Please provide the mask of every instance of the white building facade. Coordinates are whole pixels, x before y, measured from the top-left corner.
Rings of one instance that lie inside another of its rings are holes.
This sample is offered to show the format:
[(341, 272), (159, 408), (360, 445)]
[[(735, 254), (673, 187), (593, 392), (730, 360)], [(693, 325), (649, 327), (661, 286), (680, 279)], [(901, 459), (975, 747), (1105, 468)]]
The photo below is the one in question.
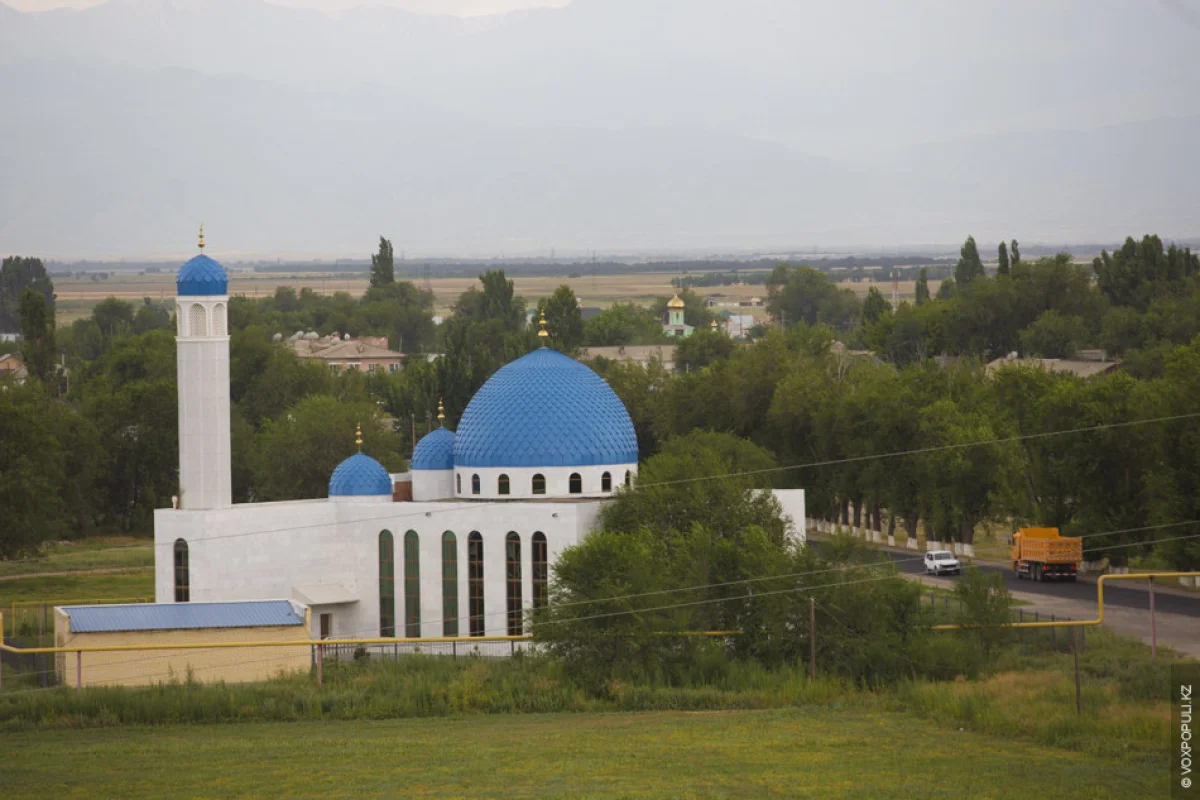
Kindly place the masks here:
[[(345, 460), (332, 474), (327, 499), (234, 505), (229, 504), (228, 339), (223, 328), (215, 347), (184, 349), (218, 335), (214, 326), (193, 335), (190, 321), (180, 334), (180, 469), (183, 494), (179, 508), (155, 511), (157, 602), (219, 602), (287, 598), (309, 605), (322, 636), (334, 638), (495, 636), (527, 634), (525, 612), (546, 602), (551, 568), (564, 550), (586, 539), (608, 498), (637, 478), (638, 452), (633, 424), (616, 394), (587, 366), (544, 346), (503, 367), (474, 395), (454, 432), (439, 426), (415, 446), (411, 468), (412, 501), (393, 501), (393, 481), (381, 464), (360, 452)], [(193, 259), (179, 273), (181, 321), (198, 305), (209, 310), (227, 303), (224, 284), (212, 269), (216, 262), (201, 256), (207, 279), (221, 294), (190, 295)], [(802, 541), (805, 519), (803, 490), (775, 492)], [(184, 376), (205, 400), (198, 413), (184, 403)]]

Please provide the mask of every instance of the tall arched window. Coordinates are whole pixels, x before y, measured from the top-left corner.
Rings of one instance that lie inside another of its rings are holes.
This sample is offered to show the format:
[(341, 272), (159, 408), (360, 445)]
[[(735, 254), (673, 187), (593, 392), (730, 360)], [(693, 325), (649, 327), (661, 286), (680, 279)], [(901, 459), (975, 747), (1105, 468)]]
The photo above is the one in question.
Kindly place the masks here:
[(420, 626), (421, 615), (420, 610), (419, 535), (414, 531), (410, 530), (405, 534), (404, 543), (405, 570), (404, 593), (405, 623), (405, 637), (416, 638), (421, 635)]
[(625, 486), (630, 488), (632, 480), (632, 475), (631, 471), (627, 470), (625, 474), (624, 481)]
[(226, 309), (224, 304), (217, 304), (213, 307), (212, 328), (212, 332), (214, 336), (222, 336), (226, 335)]
[(442, 538), (442, 578), (443, 600), (443, 636), (456, 638), (459, 634), (458, 617), (458, 584), (456, 538), (454, 532), (446, 531)]
[(173, 550), (174, 572), (174, 594), (175, 602), (190, 602), (190, 575), (188, 546), (185, 540), (181, 538), (175, 541)]
[(478, 474), (473, 474), (471, 479), (472, 493), (474, 495), (480, 494), (481, 488), (481, 483), (480, 478)]
[(207, 335), (207, 325), (206, 312), (204, 308), (201, 304), (196, 303), (191, 306), (188, 311), (189, 325), (189, 335), (194, 337)]
[(533, 609), (538, 609), (547, 605), (548, 562), (547, 541), (545, 535), (541, 532), (534, 532), (531, 545), (532, 553), (532, 593)]
[(569, 478), (569, 493), (574, 494), (578, 494), (582, 493), (582, 479), (580, 473), (572, 473)]
[(456, 474), (456, 492), (460, 495), (462, 492), (462, 485), (461, 474)]
[(483, 541), (479, 532), (472, 532), (468, 539), (468, 592), (469, 636), (483, 636), (485, 631)]
[(612, 478), (611, 473), (606, 471), (602, 474), (601, 481), (601, 488), (603, 492), (612, 492)]
[(510, 483), (508, 475), (504, 474), (501, 474), (498, 479), (498, 495), (510, 495)]
[(506, 589), (507, 633), (511, 636), (522, 635), (522, 585), (520, 536), (516, 533), (511, 531), (506, 538)]
[(544, 475), (540, 474), (535, 474), (532, 478), (532, 493), (535, 495), (544, 495), (546, 492), (546, 483)]
[(386, 529), (379, 534), (379, 595), (380, 617), (380, 637), (395, 637), (395, 586), (394, 563), (394, 542), (392, 534)]

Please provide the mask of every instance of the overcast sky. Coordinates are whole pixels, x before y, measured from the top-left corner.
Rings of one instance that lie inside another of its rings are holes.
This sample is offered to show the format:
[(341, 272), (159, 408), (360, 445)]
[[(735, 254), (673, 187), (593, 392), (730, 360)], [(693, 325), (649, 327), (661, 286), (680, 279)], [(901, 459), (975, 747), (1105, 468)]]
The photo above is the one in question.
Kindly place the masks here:
[[(528, 8), (566, 5), (570, 0), (372, 0), (366, 3), (359, 0), (269, 0), (280, 5), (311, 8), (335, 14), (357, 6), (391, 6), (421, 13), (438, 13), (468, 16), (486, 14), (501, 13)], [(42, 11), (57, 8), (84, 8), (100, 4), (103, 0), (0, 0), (11, 7), (24, 11)]]

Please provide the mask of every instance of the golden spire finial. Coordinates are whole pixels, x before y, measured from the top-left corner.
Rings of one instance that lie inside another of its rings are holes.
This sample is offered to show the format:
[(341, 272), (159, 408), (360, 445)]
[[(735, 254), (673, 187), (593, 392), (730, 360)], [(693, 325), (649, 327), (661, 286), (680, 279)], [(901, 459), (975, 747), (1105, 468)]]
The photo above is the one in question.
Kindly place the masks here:
[(356, 443), (358, 448), (358, 452), (362, 453), (362, 447), (363, 441), (362, 437), (361, 424), (356, 424)]
[(540, 329), (538, 333), (538, 338), (544, 339), (548, 337), (549, 335), (546, 329), (547, 322), (545, 317), (544, 308), (543, 308), (540, 315), (539, 325)]
[(201, 223), (199, 231), (198, 249), (203, 250), (205, 246), (204, 237), (204, 233), (203, 224)]
[(443, 402), (442, 398), (439, 398), (438, 407), (438, 413), (437, 417), (440, 425), (444, 424), (444, 420), (445, 418)]

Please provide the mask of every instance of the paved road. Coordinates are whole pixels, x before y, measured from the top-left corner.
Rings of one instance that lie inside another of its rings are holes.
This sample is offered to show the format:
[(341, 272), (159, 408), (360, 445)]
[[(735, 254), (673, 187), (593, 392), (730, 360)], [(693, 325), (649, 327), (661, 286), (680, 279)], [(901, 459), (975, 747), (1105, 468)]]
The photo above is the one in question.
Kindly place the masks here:
[[(1095, 608), (1097, 588), (1093, 582), (1037, 582), (1016, 578), (1011, 569), (980, 564), (980, 569), (1002, 573), (1009, 591), (1018, 591), (1028, 594), (1042, 594), (1064, 599), (1089, 601)], [(1113, 582), (1105, 582), (1105, 605), (1149, 610), (1149, 594), (1147, 590), (1123, 587)], [(1173, 613), (1200, 618), (1200, 597), (1192, 597), (1156, 592), (1155, 599), (1156, 612)], [(915, 574), (924, 572), (923, 554), (879, 549), (881, 553), (897, 562), (902, 571)], [(953, 575), (936, 579), (950, 585), (959, 579)]]

